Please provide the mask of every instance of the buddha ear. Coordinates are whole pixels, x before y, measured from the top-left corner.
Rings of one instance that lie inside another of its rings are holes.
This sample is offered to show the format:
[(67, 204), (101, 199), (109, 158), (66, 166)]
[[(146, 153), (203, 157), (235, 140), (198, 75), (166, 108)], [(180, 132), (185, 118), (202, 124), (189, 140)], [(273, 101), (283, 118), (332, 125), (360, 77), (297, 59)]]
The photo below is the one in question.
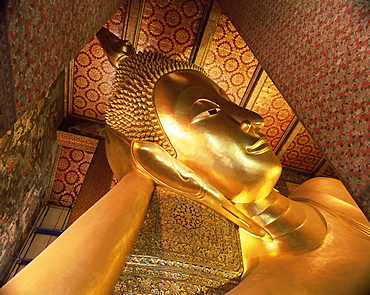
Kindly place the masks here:
[[(132, 158), (137, 168), (143, 173), (152, 179), (155, 183), (163, 186), (171, 190), (181, 194), (189, 194), (195, 196), (201, 195), (202, 187), (200, 182), (204, 182), (192, 170), (173, 157), (163, 148), (157, 144), (152, 142), (137, 140), (133, 140), (131, 144), (131, 152)], [(193, 181), (189, 181), (191, 177)]]
[(220, 192), (205, 181), (191, 169), (169, 154), (167, 151), (157, 144), (145, 141), (135, 140), (131, 142), (131, 152), (132, 158), (137, 168), (144, 174), (153, 180), (157, 184), (161, 185), (173, 191), (209, 207), (222, 215), (242, 228), (248, 233), (253, 236), (263, 238), (267, 241), (271, 241), (271, 236), (257, 224), (242, 213), (224, 196)]

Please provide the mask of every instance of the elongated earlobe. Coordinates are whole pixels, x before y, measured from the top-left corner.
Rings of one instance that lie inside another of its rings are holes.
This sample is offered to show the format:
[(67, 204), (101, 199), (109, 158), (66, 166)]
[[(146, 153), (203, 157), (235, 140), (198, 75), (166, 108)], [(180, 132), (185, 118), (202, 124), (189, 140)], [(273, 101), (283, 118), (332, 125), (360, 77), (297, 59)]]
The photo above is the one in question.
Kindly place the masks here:
[(272, 240), (271, 236), (260, 226), (237, 209), (232, 202), (225, 197), (220, 192), (205, 181), (191, 169), (170, 155), (165, 149), (154, 143), (146, 141), (134, 140), (131, 145), (131, 154), (137, 168), (147, 176), (151, 178), (154, 182), (182, 195), (209, 207), (225, 217), (243, 229), (252, 236), (261, 238), (268, 242)]

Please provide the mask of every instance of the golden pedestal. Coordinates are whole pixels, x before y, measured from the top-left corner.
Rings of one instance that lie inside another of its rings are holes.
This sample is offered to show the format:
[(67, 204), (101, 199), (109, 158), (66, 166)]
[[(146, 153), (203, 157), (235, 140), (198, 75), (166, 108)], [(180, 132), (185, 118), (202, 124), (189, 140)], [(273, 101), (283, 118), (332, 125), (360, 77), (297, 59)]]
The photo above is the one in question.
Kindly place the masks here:
[(125, 268), (122, 272), (113, 294), (225, 294), (237, 285), (243, 270), (239, 236), (237, 227), (220, 215), (195, 202), (161, 188), (156, 187), (140, 234)]

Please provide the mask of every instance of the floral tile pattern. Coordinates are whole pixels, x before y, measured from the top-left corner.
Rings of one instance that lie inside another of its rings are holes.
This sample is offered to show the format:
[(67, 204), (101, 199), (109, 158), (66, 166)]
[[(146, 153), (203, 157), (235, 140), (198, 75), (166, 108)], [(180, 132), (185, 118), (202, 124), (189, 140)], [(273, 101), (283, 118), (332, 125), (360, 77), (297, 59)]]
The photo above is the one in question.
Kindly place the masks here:
[(189, 57), (198, 28), (202, 13), (203, 8), (206, 1), (204, 0), (164, 0), (160, 1), (148, 0), (145, 3), (143, 16), (137, 51), (150, 50), (160, 52), (173, 58), (182, 59), (186, 59)]
[(88, 138), (81, 136), (63, 132), (58, 132), (58, 143), (61, 147), (51, 191), (49, 198), (50, 203), (65, 207), (73, 207), (74, 204), (79, 193), (89, 167), (97, 145), (98, 144), (98, 140)]
[(212, 39), (205, 63), (203, 67), (207, 72), (210, 78), (218, 84), (228, 95), (233, 102), (239, 104), (243, 97), (246, 89), (258, 64), (257, 60), (237, 31), (225, 14), (221, 14), (215, 33)]
[(334, 166), (353, 195), (359, 195), (370, 183), (370, 101), (368, 97), (370, 86), (368, 74), (370, 62), (369, 49), (370, 45), (369, 30), (370, 18), (368, 2), (341, 0), (335, 2), (322, 0), (307, 2), (302, 0), (287, 2), (282, 0), (274, 1), (257, 1), (247, 0), (235, 2), (220, 0), (219, 4), (225, 11), (287, 100), (308, 129), (315, 140)]
[(271, 79), (268, 76), (256, 100), (255, 104), (253, 106), (252, 110), (259, 114), (263, 117), (265, 122), (265, 126), (261, 129), (262, 133), (266, 134), (270, 141), (271, 146), (275, 148), (278, 143), (295, 115)]
[(297, 135), (288, 148), (286, 152), (283, 156), (281, 160), (282, 164), (289, 167), (297, 168), (308, 171), (312, 171), (313, 169), (323, 156), (320, 151), (311, 138), (305, 129), (302, 129)]
[[(114, 67), (110, 65), (109, 61), (104, 51), (96, 37), (93, 37), (91, 41), (80, 51), (74, 59), (73, 91), (72, 106), (72, 114), (78, 116), (101, 121), (104, 121), (105, 114), (108, 102), (112, 95), (112, 87), (115, 71)], [(123, 26), (126, 10), (125, 4), (111, 17), (104, 27), (116, 35), (122, 37)]]

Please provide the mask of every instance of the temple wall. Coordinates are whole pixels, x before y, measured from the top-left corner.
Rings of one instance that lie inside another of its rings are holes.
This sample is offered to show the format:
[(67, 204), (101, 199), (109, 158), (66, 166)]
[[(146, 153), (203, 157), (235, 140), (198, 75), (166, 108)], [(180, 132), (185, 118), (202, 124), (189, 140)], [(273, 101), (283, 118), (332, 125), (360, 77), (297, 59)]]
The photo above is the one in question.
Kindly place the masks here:
[(370, 62), (369, 38), (370, 30), (370, 2), (362, 0), (334, 0), (294, 1), (272, 0), (263, 1), (243, 0), (238, 1), (218, 0), (220, 5), (279, 89), (338, 173), (341, 179), (359, 203), (365, 201), (359, 198), (370, 189), (370, 101), (368, 95), (370, 88), (368, 73)]
[(51, 87), (49, 93), (42, 95), (38, 101), (33, 103), (30, 109), (22, 114), (11, 129), (0, 138), (0, 286), (3, 281), (20, 246), (30, 231), (30, 227), (44, 202), (46, 190), (49, 182), (57, 149), (56, 136), (56, 129), (63, 115), (63, 110), (60, 104), (63, 100), (64, 77), (62, 73)]
[(11, 125), (27, 110), (28, 110), (45, 90), (47, 86), (55, 80), (57, 76), (81, 49), (116, 11), (122, 4), (122, 0), (105, 1), (101, 0), (65, 1), (52, 1), (30, 0), (21, 1), (15, 0), (7, 0), (0, 3), (0, 28), (2, 33), (0, 39), (1, 44), (0, 49), (0, 63), (5, 70), (0, 70), (1, 83), (0, 90), (3, 97), (1, 101), (0, 136), (10, 129)]

